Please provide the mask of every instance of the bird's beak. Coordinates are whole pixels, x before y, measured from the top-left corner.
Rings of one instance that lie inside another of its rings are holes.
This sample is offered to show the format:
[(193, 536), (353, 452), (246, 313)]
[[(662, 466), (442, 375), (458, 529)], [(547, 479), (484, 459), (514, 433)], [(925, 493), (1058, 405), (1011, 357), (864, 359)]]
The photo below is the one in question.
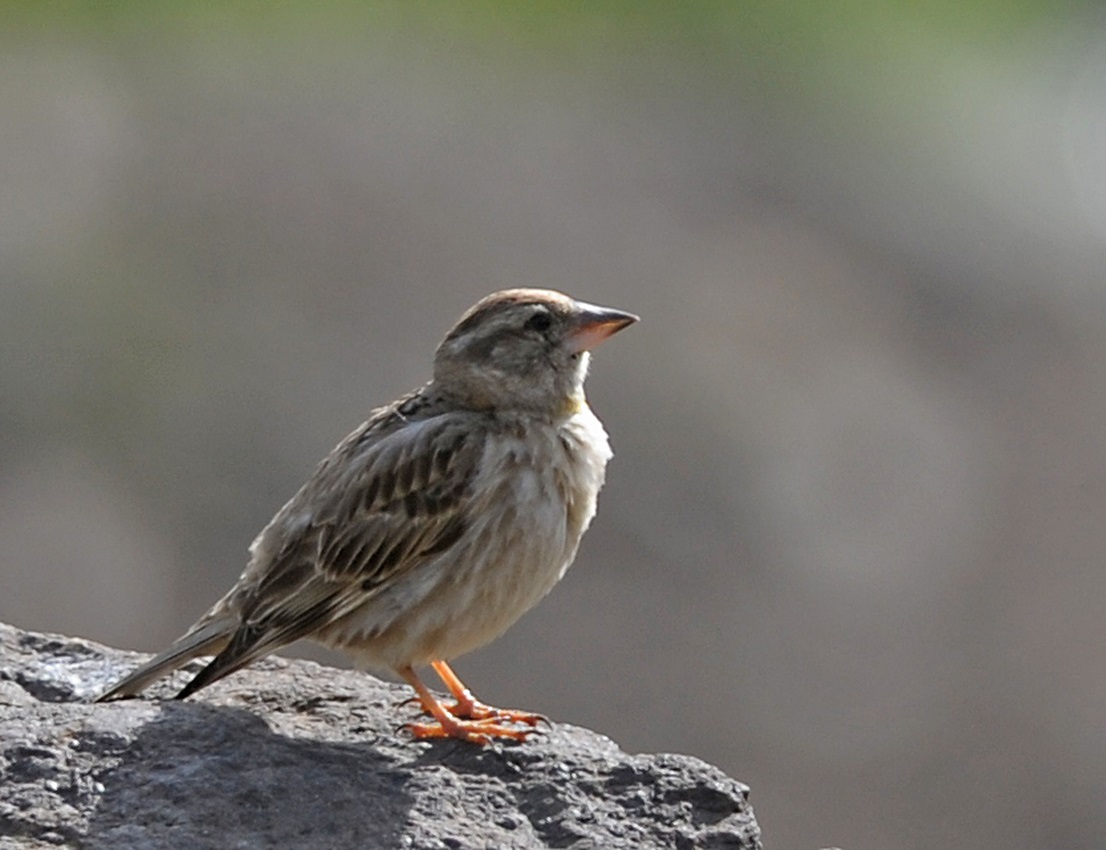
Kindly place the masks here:
[(577, 313), (573, 329), (569, 333), (567, 343), (574, 353), (592, 350), (610, 336), (629, 325), (639, 321), (639, 317), (627, 312), (577, 301)]

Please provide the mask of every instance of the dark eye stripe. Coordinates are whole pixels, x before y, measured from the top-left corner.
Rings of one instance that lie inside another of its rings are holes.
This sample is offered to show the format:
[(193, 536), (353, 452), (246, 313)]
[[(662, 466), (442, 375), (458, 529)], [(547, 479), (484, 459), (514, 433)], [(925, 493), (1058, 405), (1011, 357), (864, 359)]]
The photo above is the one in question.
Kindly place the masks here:
[(525, 325), (526, 329), (543, 332), (549, 329), (552, 323), (552, 318), (549, 313), (544, 311), (535, 314), (526, 321)]

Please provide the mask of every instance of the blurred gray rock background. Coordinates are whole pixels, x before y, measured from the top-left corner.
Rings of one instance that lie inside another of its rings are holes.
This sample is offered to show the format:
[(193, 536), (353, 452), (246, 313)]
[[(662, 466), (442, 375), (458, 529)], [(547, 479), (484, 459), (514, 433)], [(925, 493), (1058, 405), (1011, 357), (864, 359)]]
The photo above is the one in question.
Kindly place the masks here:
[(350, 4), (271, 8), (123, 2), (53, 11), (38, 4), (8, 4), (0, 66), (0, 621), (154, 651), (168, 643), (238, 576), (251, 538), (334, 444), (377, 406), (427, 378), (432, 347), (460, 312), (493, 288), (544, 285), (640, 313), (644, 321), (597, 353), (588, 390), (617, 450), (598, 517), (567, 580), (504, 639), (456, 665), (480, 696), (600, 730), (631, 750), (692, 752), (748, 782), (764, 830), (778, 847), (1097, 848), (1106, 826), (1106, 678), (1103, 660), (1106, 528), (1106, 19), (1079, 3), (797, 4)]

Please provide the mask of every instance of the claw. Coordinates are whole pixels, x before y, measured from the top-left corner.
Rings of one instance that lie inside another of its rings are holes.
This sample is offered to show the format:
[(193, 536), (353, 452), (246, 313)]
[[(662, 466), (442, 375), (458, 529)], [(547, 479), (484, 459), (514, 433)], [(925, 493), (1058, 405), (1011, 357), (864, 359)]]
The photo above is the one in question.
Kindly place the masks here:
[[(445, 662), (435, 662), (435, 668), (441, 667), (448, 671), (450, 677), (446, 681), (457, 700), (453, 705), (443, 705), (409, 666), (396, 671), (414, 688), (423, 711), (435, 718), (424, 723), (404, 723), (405, 730), (416, 739), (437, 738), (455, 738), (475, 744), (490, 744), (493, 738), (504, 738), (521, 742), (534, 733), (534, 727), (542, 721), (549, 722), (538, 713), (500, 710), (476, 701), (463, 685), (458, 684)], [(515, 728), (504, 723), (520, 723), (531, 728)]]
[(491, 720), (464, 721), (456, 720), (444, 723), (435, 721), (424, 723), (409, 723), (404, 726), (405, 730), (417, 740), (448, 738), (454, 738), (482, 745), (490, 744), (493, 738), (504, 738), (520, 742), (525, 741), (528, 735), (533, 734), (533, 730), (525, 729), (515, 729), (498, 724)]
[(442, 706), (451, 714), (458, 719), (505, 721), (524, 724), (534, 728), (543, 723), (551, 728), (553, 723), (543, 715), (531, 712), (513, 709), (503, 709), (491, 706), (475, 701), (465, 703), (458, 702)]
[[(443, 660), (432, 664), (456, 699), (454, 703), (444, 704), (432, 694), (410, 666), (396, 670), (416, 690), (417, 698), (403, 702), (417, 702), (424, 713), (432, 715), (433, 719), (425, 722), (411, 722), (403, 725), (403, 729), (417, 739), (454, 738), (483, 745), (491, 742), (494, 737), (523, 742), (542, 724), (552, 728), (551, 720), (541, 715), (513, 709), (499, 709), (477, 701)], [(527, 728), (517, 728), (507, 724), (519, 724)]]

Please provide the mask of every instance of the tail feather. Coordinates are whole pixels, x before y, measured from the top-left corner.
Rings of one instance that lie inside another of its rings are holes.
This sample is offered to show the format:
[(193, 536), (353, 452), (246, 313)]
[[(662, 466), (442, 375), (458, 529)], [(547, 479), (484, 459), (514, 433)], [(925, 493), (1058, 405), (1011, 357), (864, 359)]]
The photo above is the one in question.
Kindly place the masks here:
[(135, 696), (156, 681), (178, 669), (196, 657), (220, 653), (230, 640), (238, 621), (218, 620), (204, 625), (185, 635), (166, 650), (134, 671), (97, 698), (95, 702), (101, 702)]
[(194, 677), (175, 695), (174, 699), (184, 699), (199, 690), (216, 681), (225, 677), (247, 665), (265, 653), (264, 651), (259, 652), (243, 651), (232, 640)]

